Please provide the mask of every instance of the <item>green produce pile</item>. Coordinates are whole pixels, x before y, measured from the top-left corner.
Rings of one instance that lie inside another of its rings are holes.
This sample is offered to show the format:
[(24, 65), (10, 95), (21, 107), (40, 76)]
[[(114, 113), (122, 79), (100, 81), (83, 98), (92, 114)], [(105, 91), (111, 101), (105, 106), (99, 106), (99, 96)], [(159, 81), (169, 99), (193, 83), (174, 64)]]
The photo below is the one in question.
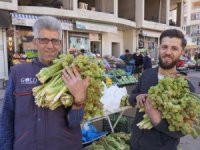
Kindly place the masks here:
[[(196, 138), (200, 133), (200, 126), (199, 128), (200, 121), (199, 117), (200, 111), (200, 98), (196, 95), (195, 94), (190, 92), (188, 87), (188, 83), (183, 77), (179, 76), (177, 77), (166, 77), (163, 79), (158, 82), (160, 83), (155, 86), (150, 88), (148, 92), (149, 97), (151, 100), (154, 108), (155, 108), (162, 112), (162, 117), (168, 121), (169, 127), (168, 126), (169, 131), (181, 131), (184, 135), (189, 134), (193, 136), (193, 138)], [(144, 114), (143, 118), (144, 118), (141, 122), (137, 124), (141, 129), (150, 129), (153, 127), (150, 121), (150, 120), (146, 114)], [(141, 108), (140, 111), (144, 111), (144, 108)]]
[(129, 106), (130, 105), (128, 99), (128, 97), (130, 96), (126, 95), (124, 96), (123, 96), (120, 103), (120, 107)]
[(110, 75), (117, 76), (122, 76), (126, 75), (126, 72), (124, 70), (120, 69), (114, 69), (110, 71), (106, 74)]
[(98, 141), (91, 143), (93, 144), (86, 148), (84, 149), (88, 150), (130, 150), (129, 142), (130, 140), (130, 134), (122, 133), (124, 132), (120, 132), (118, 133), (112, 133), (107, 136), (103, 137)]
[(103, 81), (104, 70), (103, 66), (99, 66), (95, 58), (90, 57), (81, 55), (74, 58), (73, 55), (67, 54), (61, 54), (58, 58), (53, 61), (53, 65), (42, 69), (40, 71), (36, 76), (42, 84), (33, 88), (33, 93), (35, 98), (35, 102), (37, 106), (41, 107), (45, 107), (49, 108), (53, 110), (62, 105), (66, 107), (68, 107), (72, 105), (73, 101), (73, 97), (68, 90), (61, 77), (62, 75), (62, 70), (67, 66), (72, 67), (70, 66), (75, 65), (77, 69), (80, 73), (82, 78), (84, 78), (88, 76), (90, 77), (89, 84), (90, 82), (87, 92), (87, 98), (84, 109), (84, 119), (89, 119), (87, 118), (93, 117), (97, 115), (102, 115), (103, 111), (103, 107), (101, 102), (100, 101), (101, 96), (102, 98), (103, 92), (103, 86), (102, 79)]
[(137, 80), (134, 76), (130, 75), (132, 76), (121, 76), (121, 79), (118, 80), (118, 84), (120, 85), (127, 84), (136, 83), (137, 81)]
[(30, 50), (26, 50), (25, 53), (26, 54), (28, 58), (33, 58), (38, 56), (38, 53), (36, 51)]

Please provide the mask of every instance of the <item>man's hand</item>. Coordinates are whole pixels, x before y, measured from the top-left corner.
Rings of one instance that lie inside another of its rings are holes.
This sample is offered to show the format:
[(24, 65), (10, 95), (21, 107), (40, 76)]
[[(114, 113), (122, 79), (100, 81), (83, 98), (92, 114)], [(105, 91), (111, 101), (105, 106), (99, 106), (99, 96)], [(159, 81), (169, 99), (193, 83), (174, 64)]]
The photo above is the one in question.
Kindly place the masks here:
[(136, 97), (137, 104), (136, 102), (136, 107), (139, 108), (143, 107), (145, 102), (148, 95), (149, 94), (141, 94)]
[(146, 114), (147, 114), (151, 121), (154, 126), (158, 125), (161, 121), (162, 117), (161, 112), (154, 108), (153, 107), (151, 102), (149, 98), (147, 96), (145, 103), (144, 102), (145, 110)]
[(75, 67), (76, 66), (72, 66), (72, 69), (71, 69), (68, 67), (65, 68), (63, 72), (62, 78), (64, 81), (64, 82), (68, 88), (70, 92), (74, 97), (74, 104), (81, 105), (83, 105), (86, 99), (87, 93), (87, 89), (89, 85), (89, 77), (85, 78), (87, 79), (82, 79), (80, 74)]

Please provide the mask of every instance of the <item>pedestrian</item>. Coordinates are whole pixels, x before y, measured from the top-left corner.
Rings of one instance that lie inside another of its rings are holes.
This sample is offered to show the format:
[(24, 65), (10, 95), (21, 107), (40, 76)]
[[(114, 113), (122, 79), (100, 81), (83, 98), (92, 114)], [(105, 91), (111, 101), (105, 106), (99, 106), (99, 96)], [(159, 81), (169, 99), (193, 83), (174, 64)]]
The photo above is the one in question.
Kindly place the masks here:
[(128, 72), (130, 74), (134, 73), (133, 72), (133, 67), (134, 61), (132, 56), (129, 50), (130, 49), (126, 49), (124, 54), (119, 57), (125, 62), (126, 68), (126, 72)]
[(150, 68), (152, 68), (152, 63), (150, 55), (149, 56), (148, 52), (145, 52), (143, 59), (143, 68), (144, 70)]
[[(159, 80), (163, 78), (167, 75), (175, 76), (177, 74), (176, 65), (180, 57), (181, 56), (186, 45), (186, 41), (182, 32), (178, 30), (174, 29), (168, 29), (163, 32), (160, 37), (159, 58), (159, 64), (158, 68), (153, 68), (145, 70), (142, 75), (140, 80), (136, 87), (132, 92), (130, 96), (129, 101), (132, 106), (137, 106), (136, 114), (134, 119), (132, 132), (131, 139), (130, 144), (131, 142), (131, 150), (176, 150), (182, 136), (185, 136), (180, 132), (172, 132), (168, 130), (168, 124), (165, 119), (162, 119), (162, 115), (160, 111), (152, 107), (151, 101), (148, 98), (148, 90), (153, 86), (157, 85)], [(143, 106), (145, 107), (145, 111), (148, 116), (153, 124), (153, 128), (149, 130), (140, 129), (136, 124), (143, 120), (144, 112), (139, 112), (139, 108)], [(189, 83), (191, 92), (194, 92), (194, 87)]]
[(37, 86), (40, 84), (35, 75), (43, 68), (52, 65), (52, 60), (57, 57), (61, 48), (62, 31), (60, 22), (56, 18), (48, 16), (42, 16), (33, 24), (33, 30), (34, 36), (33, 43), (38, 51), (38, 58), (34, 59), (32, 63), (26, 63), (14, 66), (11, 70), (5, 95), (2, 114), (0, 122), (0, 150), (66, 150), (68, 149), (73, 150), (78, 150), (82, 149), (82, 145), (81, 138), (82, 140), (80, 124), (83, 117), (83, 105), (86, 98), (86, 93), (89, 82), (88, 78), (81, 80), (80, 75), (75, 67), (71, 69), (68, 68), (64, 70), (62, 78), (64, 81), (70, 92), (74, 97), (74, 101), (72, 107), (66, 109), (63, 105), (54, 110), (51, 110), (47, 108), (43, 108), (36, 106), (32, 92), (33, 87)]
[(143, 56), (140, 52), (140, 50), (137, 50), (136, 53), (133, 54), (133, 58), (135, 61), (135, 76), (137, 79), (142, 72), (143, 66)]

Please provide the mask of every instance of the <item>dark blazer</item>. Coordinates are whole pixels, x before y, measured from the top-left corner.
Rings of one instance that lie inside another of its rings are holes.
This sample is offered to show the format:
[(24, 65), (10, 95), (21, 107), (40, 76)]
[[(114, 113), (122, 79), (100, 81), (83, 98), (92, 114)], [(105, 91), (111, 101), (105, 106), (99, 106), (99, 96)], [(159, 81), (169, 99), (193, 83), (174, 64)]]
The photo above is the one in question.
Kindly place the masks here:
[[(132, 134), (131, 139), (131, 150), (177, 150), (177, 145), (179, 144), (181, 136), (185, 136), (180, 132), (172, 132), (168, 130), (168, 125), (167, 121), (163, 119), (158, 125), (154, 127), (150, 130), (141, 130), (135, 125), (141, 121), (142, 121), (144, 113), (142, 112), (138, 112), (138, 109), (137, 109), (135, 118), (133, 124)], [(139, 82), (136, 87), (132, 92), (130, 96), (129, 101), (132, 106), (136, 106), (136, 96), (140, 94), (148, 93), (149, 88), (158, 84), (158, 69), (156, 68), (151, 68), (144, 71)], [(189, 82), (190, 89), (193, 93), (194, 92), (194, 88)]]

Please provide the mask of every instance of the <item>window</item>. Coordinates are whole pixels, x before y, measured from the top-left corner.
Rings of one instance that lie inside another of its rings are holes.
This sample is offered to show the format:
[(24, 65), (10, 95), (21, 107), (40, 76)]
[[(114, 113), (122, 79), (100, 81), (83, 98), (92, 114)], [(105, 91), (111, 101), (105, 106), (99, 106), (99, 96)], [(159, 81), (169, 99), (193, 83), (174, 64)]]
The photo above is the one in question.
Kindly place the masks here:
[(191, 20), (196, 20), (196, 14), (194, 13), (192, 14), (191, 15)]

